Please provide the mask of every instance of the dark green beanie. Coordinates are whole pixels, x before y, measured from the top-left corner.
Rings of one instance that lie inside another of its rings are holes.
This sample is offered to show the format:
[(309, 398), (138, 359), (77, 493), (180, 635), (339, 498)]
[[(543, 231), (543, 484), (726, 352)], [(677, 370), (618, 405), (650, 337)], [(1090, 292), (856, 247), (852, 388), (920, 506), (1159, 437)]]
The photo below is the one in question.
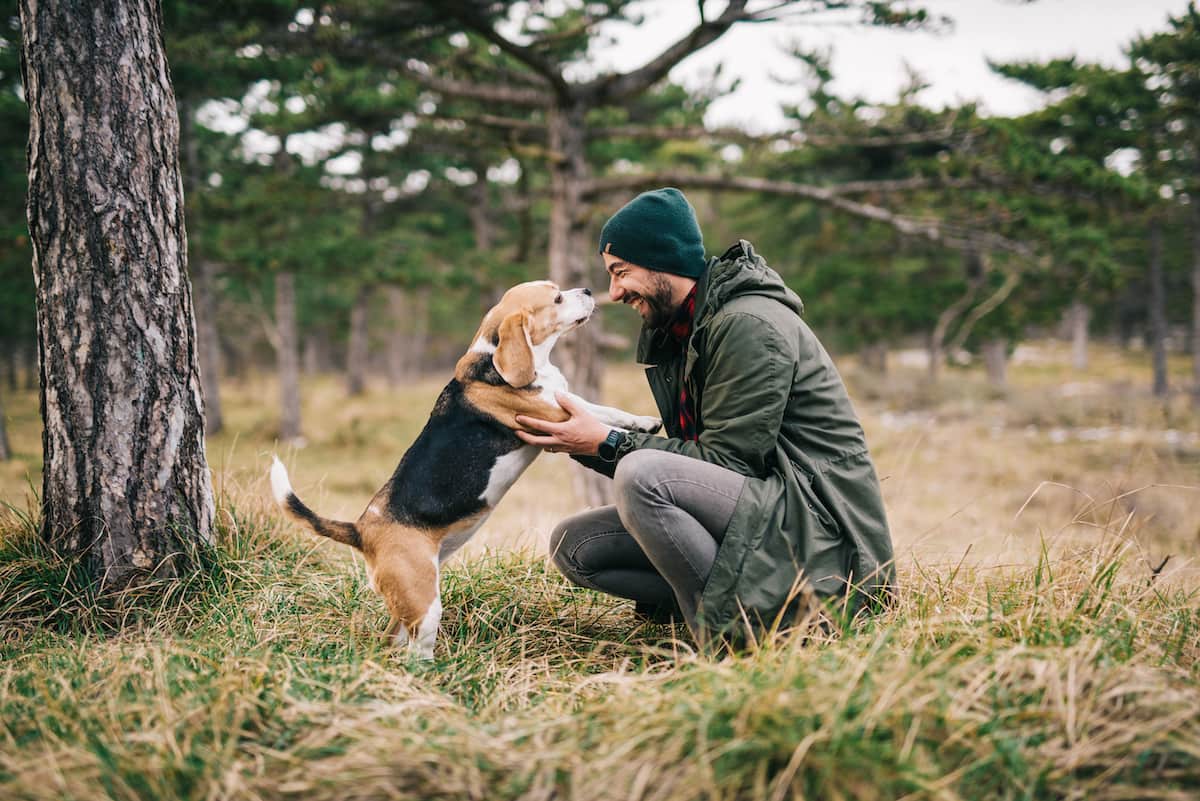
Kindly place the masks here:
[(627, 262), (650, 269), (695, 278), (700, 276), (706, 264), (701, 234), (693, 208), (677, 188), (664, 188), (640, 194), (614, 214), (603, 227), (600, 238), (600, 252), (614, 255)]

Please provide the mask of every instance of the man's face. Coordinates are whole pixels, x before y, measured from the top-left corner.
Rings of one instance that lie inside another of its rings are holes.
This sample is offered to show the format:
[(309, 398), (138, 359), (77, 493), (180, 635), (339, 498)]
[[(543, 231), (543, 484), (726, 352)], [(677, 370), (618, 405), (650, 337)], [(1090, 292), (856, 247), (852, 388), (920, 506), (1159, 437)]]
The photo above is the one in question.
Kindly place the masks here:
[(602, 253), (610, 279), (609, 293), (611, 299), (633, 306), (647, 325), (653, 328), (661, 328), (669, 323), (676, 311), (670, 281), (661, 273), (626, 262), (608, 253)]

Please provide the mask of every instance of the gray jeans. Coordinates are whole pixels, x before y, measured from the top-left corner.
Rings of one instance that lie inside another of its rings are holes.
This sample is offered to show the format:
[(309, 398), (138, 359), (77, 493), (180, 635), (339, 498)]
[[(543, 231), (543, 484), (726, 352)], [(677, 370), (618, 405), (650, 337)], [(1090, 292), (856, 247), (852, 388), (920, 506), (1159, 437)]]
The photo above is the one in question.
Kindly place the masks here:
[(691, 630), (696, 633), (696, 615), (700, 597), (745, 481), (745, 477), (725, 468), (685, 456), (648, 449), (635, 451), (623, 457), (614, 474), (615, 505), (593, 509), (565, 519), (554, 528), (549, 545), (554, 564), (575, 584), (659, 608), (677, 604)]

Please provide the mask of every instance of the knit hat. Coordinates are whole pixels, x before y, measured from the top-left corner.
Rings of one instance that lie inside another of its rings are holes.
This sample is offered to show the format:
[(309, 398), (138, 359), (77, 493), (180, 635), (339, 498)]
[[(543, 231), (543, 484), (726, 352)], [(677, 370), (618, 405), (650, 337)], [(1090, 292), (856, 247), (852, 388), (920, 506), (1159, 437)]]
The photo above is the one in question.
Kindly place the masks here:
[(664, 188), (640, 194), (614, 214), (603, 227), (600, 238), (600, 252), (610, 254), (636, 265), (658, 271), (696, 278), (703, 272), (706, 262), (701, 233), (693, 209), (683, 194), (676, 188)]

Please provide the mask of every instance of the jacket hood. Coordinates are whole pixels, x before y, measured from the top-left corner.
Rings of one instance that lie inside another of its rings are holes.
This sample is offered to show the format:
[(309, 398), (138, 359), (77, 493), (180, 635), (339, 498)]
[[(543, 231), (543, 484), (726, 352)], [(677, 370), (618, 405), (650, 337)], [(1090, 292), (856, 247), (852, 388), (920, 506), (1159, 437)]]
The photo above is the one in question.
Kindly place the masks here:
[[(788, 288), (779, 274), (768, 266), (765, 261), (746, 240), (740, 240), (719, 257), (710, 258), (704, 272), (698, 280), (698, 285), (694, 328), (698, 330), (707, 324), (713, 313), (734, 298), (746, 295), (758, 295), (776, 300), (799, 316), (803, 314), (803, 304), (800, 298)], [(665, 330), (650, 328), (643, 325), (638, 343), (637, 361), (643, 364), (660, 364), (679, 348)]]
[(758, 295), (773, 299), (793, 310), (798, 315), (803, 315), (803, 303), (796, 293), (787, 287), (780, 275), (767, 265), (765, 261), (746, 240), (740, 240), (719, 257), (711, 259), (700, 281), (701, 285), (697, 299), (697, 326), (703, 325), (704, 318), (737, 296)]

